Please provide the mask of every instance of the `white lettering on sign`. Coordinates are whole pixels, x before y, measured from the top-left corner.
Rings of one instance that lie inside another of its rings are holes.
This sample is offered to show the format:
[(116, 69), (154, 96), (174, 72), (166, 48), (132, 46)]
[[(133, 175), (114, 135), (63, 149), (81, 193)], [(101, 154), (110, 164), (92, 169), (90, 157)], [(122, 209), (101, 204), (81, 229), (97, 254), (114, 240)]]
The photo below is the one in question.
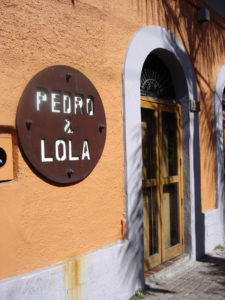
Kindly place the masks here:
[(40, 106), (41, 102), (47, 102), (47, 94), (43, 91), (37, 91), (36, 94), (36, 105), (37, 111), (40, 111)]
[(63, 94), (63, 112), (68, 114), (71, 113), (71, 97), (69, 95)]
[(94, 114), (94, 102), (92, 98), (88, 97), (86, 100), (86, 110), (88, 115), (93, 116)]
[(79, 96), (75, 96), (74, 99), (74, 112), (76, 115), (79, 110), (82, 115), (83, 113), (83, 103), (84, 105), (83, 100), (83, 98)]
[[(62, 161), (66, 160), (67, 156), (66, 158), (66, 144), (64, 140), (57, 140), (55, 143), (55, 154), (56, 158), (58, 161)], [(60, 153), (60, 151), (61, 152), (61, 156)], [(61, 147), (61, 151), (60, 150)]]
[(82, 159), (83, 161), (86, 157), (89, 161), (90, 159), (90, 154), (89, 149), (88, 142), (86, 139), (83, 144)]
[(53, 158), (51, 157), (46, 157), (45, 152), (45, 140), (43, 139), (41, 139), (41, 161), (44, 162), (52, 162), (53, 160)]
[[(68, 151), (68, 160), (71, 161), (76, 161), (80, 160), (80, 156), (73, 156), (73, 149), (72, 140), (69, 140), (68, 143), (65, 141), (61, 139), (55, 141), (55, 159), (58, 161), (65, 161), (67, 158), (67, 149)], [(53, 162), (54, 158), (52, 157), (46, 157), (46, 148), (45, 139), (41, 139), (41, 161), (44, 162)], [(84, 140), (82, 149), (81, 160), (86, 160), (84, 159), (91, 160), (90, 156), (89, 145), (87, 140)]]
[(73, 141), (69, 140), (69, 159), (70, 161), (74, 161), (79, 160), (79, 156), (72, 156), (72, 142)]
[(61, 112), (59, 108), (61, 107), (58, 107), (58, 110), (57, 107), (58, 106), (60, 106), (60, 94), (58, 93), (53, 92), (52, 94), (51, 92), (51, 111), (56, 113), (60, 113)]
[[(41, 111), (42, 106), (44, 103), (49, 101), (50, 107), (52, 113), (60, 113), (69, 114), (74, 113), (75, 115), (82, 114), (80, 115), (86, 114), (90, 116), (94, 116), (94, 100), (92, 96), (88, 96), (85, 101), (81, 95), (75, 95), (74, 97), (69, 93), (62, 93), (59, 91), (55, 91), (48, 93), (41, 89), (36, 91), (36, 107), (37, 111)], [(52, 162), (55, 160), (61, 162), (68, 160), (71, 161), (75, 161), (82, 160), (91, 160), (88, 141), (84, 139), (80, 157), (74, 154), (73, 149), (72, 140), (66, 141), (62, 139), (59, 139), (55, 141), (54, 153), (51, 153), (51, 156), (46, 156), (46, 140), (41, 138), (41, 161), (45, 163), (46, 162)], [(71, 122), (69, 117), (65, 119), (64, 132), (68, 134), (73, 134), (74, 132)]]
[(68, 93), (54, 92), (49, 92), (50, 96), (49, 98), (48, 93), (43, 90), (37, 90), (36, 93), (36, 107), (37, 111), (41, 111), (41, 108), (44, 102), (48, 102), (50, 97), (51, 112), (54, 113), (59, 113), (70, 114), (72, 113), (76, 115), (80, 114), (82, 115), (85, 113), (90, 116), (94, 116), (94, 99), (92, 96), (88, 96), (84, 101), (84, 98), (80, 95), (76, 95), (73, 97), (67, 92)]
[(65, 119), (66, 124), (65, 124), (64, 128), (64, 132), (66, 132), (68, 134), (73, 134), (74, 130), (73, 132), (72, 125), (70, 119)]

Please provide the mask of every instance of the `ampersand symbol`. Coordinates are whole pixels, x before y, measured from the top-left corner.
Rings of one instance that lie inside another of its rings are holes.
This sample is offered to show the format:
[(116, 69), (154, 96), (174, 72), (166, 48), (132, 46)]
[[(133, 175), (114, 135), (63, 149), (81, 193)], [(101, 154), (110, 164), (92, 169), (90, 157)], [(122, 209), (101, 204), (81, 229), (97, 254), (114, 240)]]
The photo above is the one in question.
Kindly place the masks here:
[(74, 132), (72, 128), (72, 125), (70, 119), (65, 119), (64, 133), (65, 132), (68, 134), (73, 134)]

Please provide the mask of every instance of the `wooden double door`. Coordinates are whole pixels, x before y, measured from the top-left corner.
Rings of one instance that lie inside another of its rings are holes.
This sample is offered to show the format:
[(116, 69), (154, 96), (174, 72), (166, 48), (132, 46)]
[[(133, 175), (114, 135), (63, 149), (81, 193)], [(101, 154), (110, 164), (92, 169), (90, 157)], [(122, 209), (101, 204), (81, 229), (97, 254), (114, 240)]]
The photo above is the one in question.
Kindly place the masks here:
[(142, 174), (143, 204), (144, 247), (145, 270), (149, 269), (183, 253), (184, 244), (183, 239), (183, 206), (182, 183), (182, 161), (181, 126), (181, 110), (179, 105), (160, 102), (146, 97), (141, 99), (142, 134), (143, 170)]

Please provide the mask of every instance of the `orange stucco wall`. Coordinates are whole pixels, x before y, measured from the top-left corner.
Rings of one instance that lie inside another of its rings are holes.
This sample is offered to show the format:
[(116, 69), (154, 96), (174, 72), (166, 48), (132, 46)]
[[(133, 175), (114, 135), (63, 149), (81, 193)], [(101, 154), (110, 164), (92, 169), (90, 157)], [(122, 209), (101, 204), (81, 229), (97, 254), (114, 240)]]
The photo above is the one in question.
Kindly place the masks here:
[(1, 238), (0, 255), (0, 278), (6, 277), (33, 270), (111, 243), (122, 238), (121, 223), (124, 213), (123, 178), (123, 152), (121, 98), (121, 71), (127, 47), (135, 32), (144, 26), (154, 24), (170, 29), (184, 45), (195, 68), (201, 104), (200, 125), (202, 210), (212, 209), (215, 205), (215, 178), (213, 116), (213, 89), (218, 69), (225, 59), (224, 32), (214, 20), (203, 25), (196, 22), (196, 8), (187, 1), (137, 0), (116, 0), (112, 1), (100, 0), (74, 0), (74, 6), (70, 0), (52, 1), (36, 0), (0, 0), (0, 73), (0, 125), (15, 126), (16, 109), (23, 90), (30, 79), (41, 70), (50, 65), (68, 65), (79, 70), (89, 78), (98, 90), (104, 105), (107, 123), (107, 136), (103, 155), (93, 172), (84, 180), (78, 184), (67, 187), (58, 187), (48, 184), (33, 173), (24, 160), (19, 149), (17, 138), (14, 139), (14, 165), (15, 181), (0, 183), (0, 234)]

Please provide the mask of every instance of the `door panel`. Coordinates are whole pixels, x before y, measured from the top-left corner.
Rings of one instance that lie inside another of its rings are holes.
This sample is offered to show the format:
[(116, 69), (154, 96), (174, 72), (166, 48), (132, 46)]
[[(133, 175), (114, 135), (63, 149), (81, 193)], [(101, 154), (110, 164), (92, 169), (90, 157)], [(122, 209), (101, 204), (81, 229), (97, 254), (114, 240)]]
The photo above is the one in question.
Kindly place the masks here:
[(143, 107), (142, 112), (142, 136), (143, 152), (142, 150), (143, 158), (143, 162), (142, 178), (143, 180), (147, 180), (156, 178), (156, 120), (155, 111), (152, 109), (144, 109)]
[(143, 190), (143, 218), (145, 226), (144, 227), (144, 256), (147, 257), (158, 253), (158, 232), (157, 211), (157, 192), (156, 187), (150, 187), (152, 188), (147, 188)]
[(161, 114), (162, 120), (162, 173), (164, 178), (171, 176), (176, 176), (177, 174), (177, 126), (176, 113), (172, 112), (164, 111), (163, 110)]
[(180, 107), (177, 105), (167, 105), (143, 100), (141, 113), (142, 119), (142, 136), (143, 168), (142, 178), (143, 188), (143, 212), (145, 269), (148, 269), (182, 253), (183, 251), (183, 224), (182, 199), (182, 187), (181, 164), (182, 160), (181, 145), (180, 112)]
[(144, 246), (145, 268), (148, 269), (153, 265), (159, 264), (161, 260), (161, 242), (159, 239), (161, 235), (161, 227), (160, 223), (159, 214), (160, 199), (158, 186), (159, 176), (158, 168), (159, 162), (159, 153), (157, 152), (159, 140), (158, 139), (158, 114), (157, 105), (148, 102), (144, 103), (141, 111), (142, 119), (142, 140), (143, 148), (142, 146), (143, 160), (142, 178), (143, 192), (143, 202)]
[(163, 188), (163, 202), (164, 216), (163, 214), (164, 220), (164, 227), (165, 245), (165, 249), (167, 249), (178, 244), (179, 242), (179, 219), (178, 202), (177, 183), (172, 183), (174, 184), (164, 185)]

